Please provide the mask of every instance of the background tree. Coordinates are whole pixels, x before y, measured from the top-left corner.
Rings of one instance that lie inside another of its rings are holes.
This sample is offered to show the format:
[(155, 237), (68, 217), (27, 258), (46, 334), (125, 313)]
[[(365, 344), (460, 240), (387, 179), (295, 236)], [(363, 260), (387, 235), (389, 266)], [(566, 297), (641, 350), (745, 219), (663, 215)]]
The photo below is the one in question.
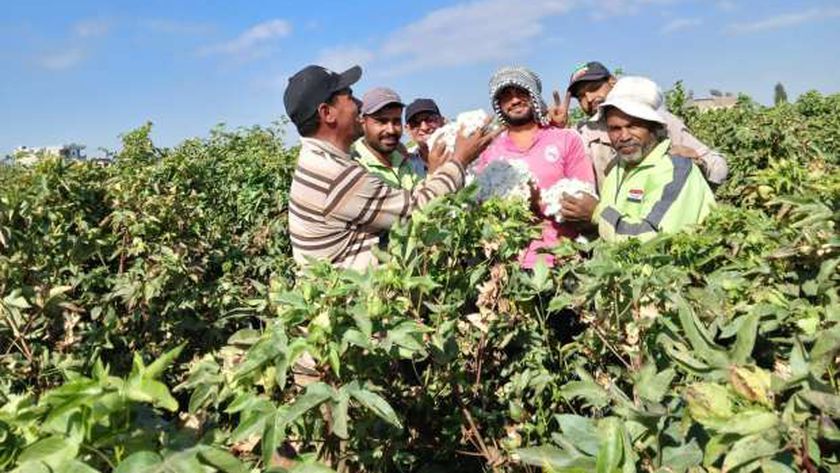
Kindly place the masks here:
[(774, 92), (774, 103), (777, 105), (781, 103), (787, 103), (788, 99), (787, 94), (783, 85), (780, 81), (775, 85)]

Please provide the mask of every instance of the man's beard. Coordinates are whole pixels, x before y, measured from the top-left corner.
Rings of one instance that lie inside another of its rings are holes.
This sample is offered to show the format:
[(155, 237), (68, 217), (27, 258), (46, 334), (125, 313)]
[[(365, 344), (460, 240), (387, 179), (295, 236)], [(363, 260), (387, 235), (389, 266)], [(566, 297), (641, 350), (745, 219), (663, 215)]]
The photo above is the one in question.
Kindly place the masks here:
[(533, 110), (529, 110), (529, 112), (521, 117), (516, 118), (512, 117), (504, 112), (500, 112), (505, 121), (509, 126), (519, 126), (524, 125), (530, 123), (534, 120), (534, 114)]
[(642, 161), (653, 149), (658, 144), (659, 140), (653, 139), (644, 146), (638, 139), (626, 144), (635, 146), (639, 149), (631, 154), (625, 154), (616, 149), (616, 152), (620, 160), (624, 163), (630, 165), (635, 165)]

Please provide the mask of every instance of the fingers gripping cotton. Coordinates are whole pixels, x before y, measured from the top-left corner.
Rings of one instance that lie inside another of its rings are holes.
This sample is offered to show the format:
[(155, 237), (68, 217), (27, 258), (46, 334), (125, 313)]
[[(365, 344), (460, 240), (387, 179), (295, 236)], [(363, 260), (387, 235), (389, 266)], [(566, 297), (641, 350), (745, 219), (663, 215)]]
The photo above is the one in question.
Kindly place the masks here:
[(541, 192), (542, 201), (546, 203), (545, 214), (552, 217), (558, 222), (562, 222), (563, 218), (560, 212), (561, 208), (561, 204), (564, 194), (574, 196), (586, 193), (596, 198), (599, 198), (593, 185), (587, 182), (572, 178), (561, 179), (548, 189)]

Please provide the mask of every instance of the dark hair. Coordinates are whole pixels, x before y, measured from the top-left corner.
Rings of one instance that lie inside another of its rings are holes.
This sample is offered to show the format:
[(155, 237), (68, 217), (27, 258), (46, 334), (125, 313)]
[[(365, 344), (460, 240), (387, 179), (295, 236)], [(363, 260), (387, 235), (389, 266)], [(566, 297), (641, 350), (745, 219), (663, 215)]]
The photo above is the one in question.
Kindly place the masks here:
[[(305, 137), (310, 137), (316, 133), (320, 124), (320, 118), (317, 109), (316, 109), (315, 113), (298, 125), (296, 127), (300, 136)], [(343, 89), (333, 93), (328, 99), (323, 102), (329, 105), (335, 105), (336, 100), (339, 95), (347, 92), (347, 89)]]

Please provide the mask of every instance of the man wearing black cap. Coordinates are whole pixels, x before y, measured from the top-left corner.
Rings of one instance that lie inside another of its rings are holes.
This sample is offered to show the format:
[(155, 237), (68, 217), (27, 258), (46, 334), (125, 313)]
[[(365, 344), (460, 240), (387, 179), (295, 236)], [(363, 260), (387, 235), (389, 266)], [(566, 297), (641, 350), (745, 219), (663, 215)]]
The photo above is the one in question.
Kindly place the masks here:
[[(564, 103), (560, 104), (559, 95), (556, 91), (554, 95), (555, 104), (549, 113), (553, 123), (559, 126), (566, 126), (569, 97), (577, 98), (581, 109), (590, 119), (578, 124), (577, 128), (582, 136), (587, 153), (594, 165), (599, 190), (602, 186), (604, 178), (616, 162), (616, 156), (608, 136), (605, 123), (597, 114), (598, 108), (605, 100), (618, 79), (603, 65), (595, 60), (579, 66), (571, 75)], [(693, 136), (682, 121), (671, 113), (663, 110), (671, 143), (670, 154), (692, 159), (700, 168), (709, 183), (714, 187), (719, 185), (727, 178), (728, 170), (726, 159)]]
[(291, 77), (284, 95), (284, 102), (287, 113), (301, 135), (300, 152), (289, 195), (289, 229), (294, 258), (300, 265), (307, 265), (313, 260), (325, 260), (342, 267), (362, 270), (377, 263), (371, 249), (379, 243), (380, 235), (398, 221), (436, 197), (460, 189), (464, 183), (464, 168), (476, 158), (492, 139), (494, 135), (478, 132), (468, 137), (460, 137), (452, 156), (410, 191), (392, 187), (368, 172), (349, 156), (351, 144), (360, 136), (359, 105), (350, 88), (361, 76), (361, 68), (356, 66), (340, 74), (315, 65), (306, 67)]
[(417, 176), (425, 176), (428, 168), (429, 152), (427, 141), (432, 134), (445, 123), (438, 107), (432, 99), (417, 98), (405, 108), (405, 118), (408, 130), (413, 142), (413, 146), (409, 147), (409, 164)]

